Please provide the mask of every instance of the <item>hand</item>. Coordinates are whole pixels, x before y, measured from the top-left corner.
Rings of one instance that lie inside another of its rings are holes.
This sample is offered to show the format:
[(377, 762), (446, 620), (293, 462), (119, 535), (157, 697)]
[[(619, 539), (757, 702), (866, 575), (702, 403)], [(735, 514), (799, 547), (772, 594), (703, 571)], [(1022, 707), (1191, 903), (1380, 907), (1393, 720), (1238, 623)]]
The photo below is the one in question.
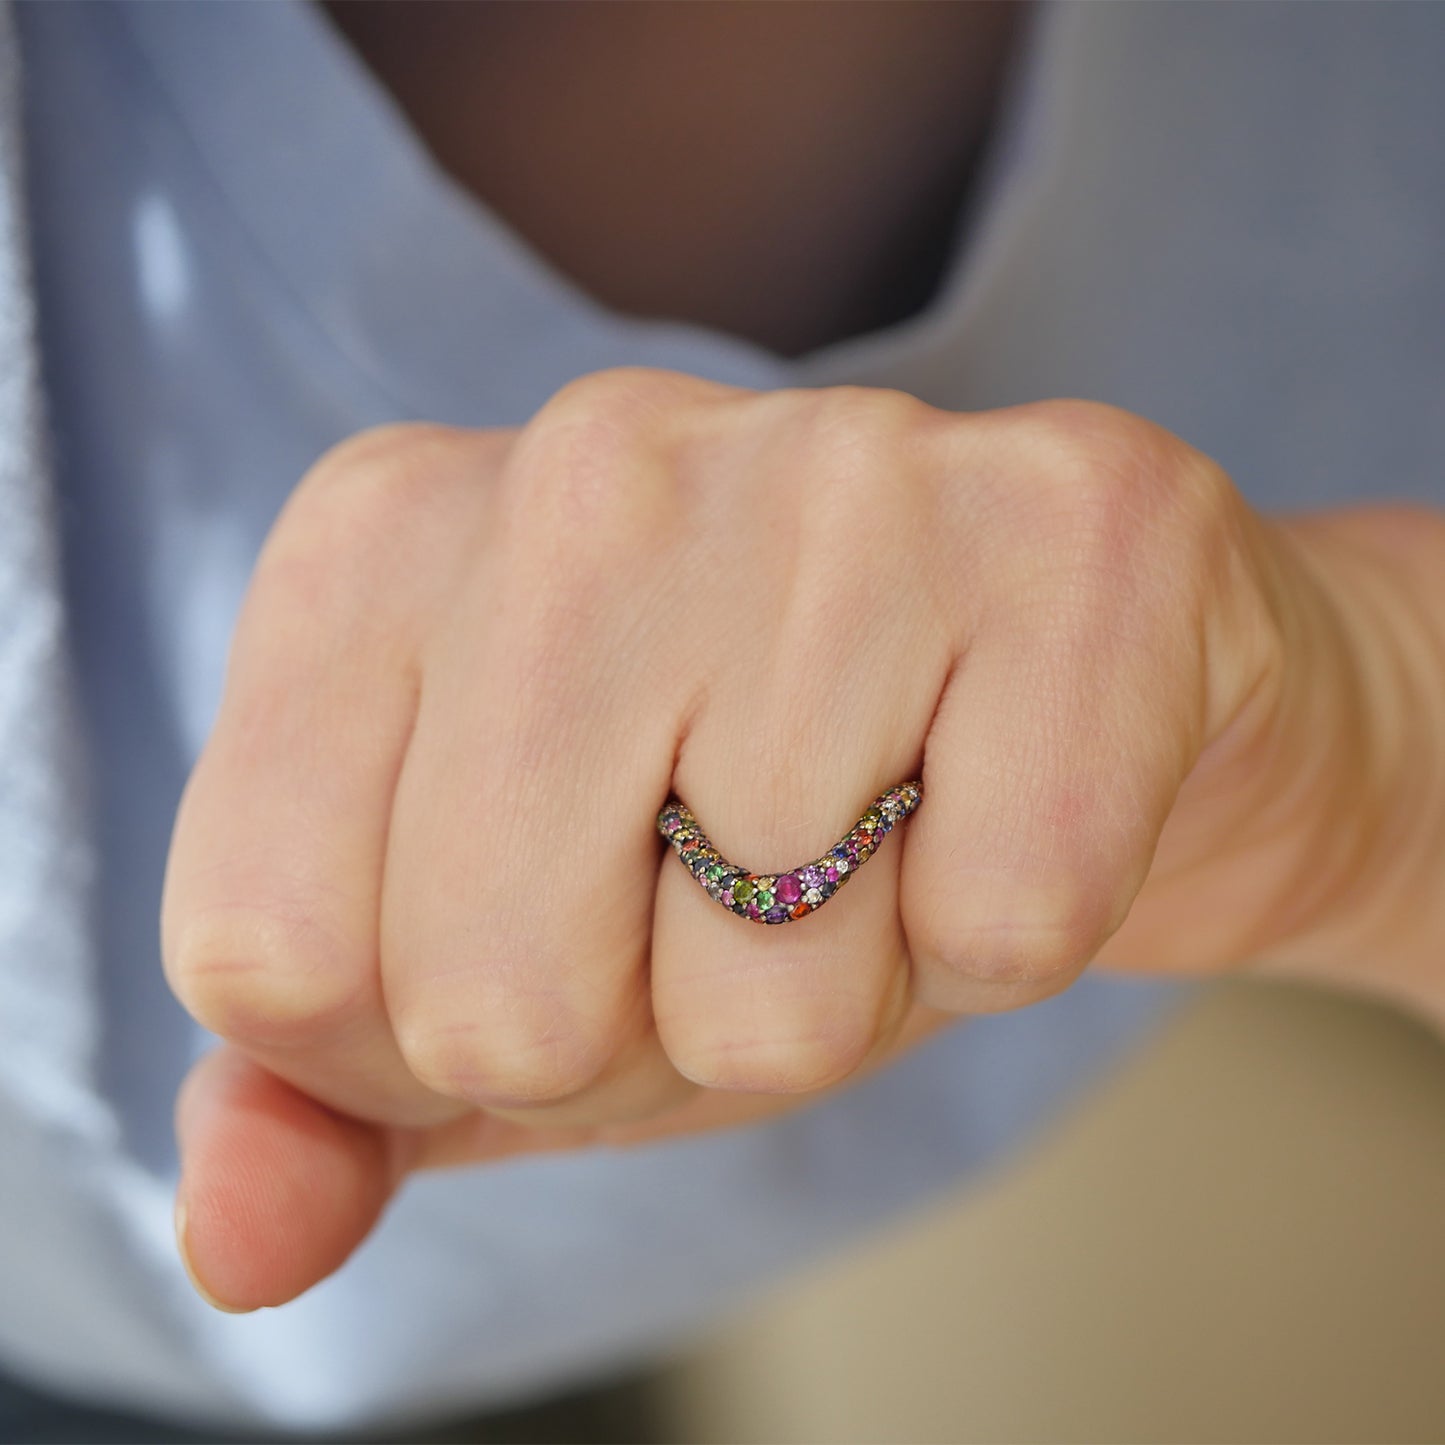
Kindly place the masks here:
[[(178, 1107), (189, 1262), (215, 1296), (238, 1308), (285, 1301), (336, 1267), (365, 1235), (406, 1170), (594, 1140), (625, 1141), (760, 1116), (847, 1081), (956, 1015), (1016, 1007), (1063, 989), (1097, 955), (1131, 967), (1204, 971), (1330, 936), (1371, 841), (1399, 810), (1378, 759), (1389, 732), (1359, 693), (1360, 645), (1333, 606), (1328, 578), (1349, 574), (1373, 597), (1386, 591), (1326, 527), (1289, 533), (1252, 515), (1219, 467), (1166, 432), (1110, 407), (1064, 401), (958, 416), (895, 392), (851, 387), (755, 393), (665, 372), (620, 369), (573, 382), (518, 433), (404, 425), (362, 434), (327, 454), (301, 483), (264, 549), (235, 636), (222, 709), (178, 813), (163, 902), (163, 952), (170, 985), (198, 1020), (228, 1041), (187, 1079)], [(675, 788), (726, 854), (756, 869), (792, 867), (829, 847), (884, 787), (921, 775), (924, 804), (818, 915), (781, 927), (749, 926), (709, 899), (657, 837), (654, 815)]]

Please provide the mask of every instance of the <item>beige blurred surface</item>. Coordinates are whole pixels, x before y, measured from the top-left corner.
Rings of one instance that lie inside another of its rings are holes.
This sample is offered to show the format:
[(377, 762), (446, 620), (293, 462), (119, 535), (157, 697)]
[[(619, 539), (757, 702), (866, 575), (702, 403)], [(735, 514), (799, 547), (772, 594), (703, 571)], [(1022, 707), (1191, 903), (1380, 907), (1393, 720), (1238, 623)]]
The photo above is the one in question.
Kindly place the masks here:
[(664, 1392), (671, 1436), (687, 1442), (1174, 1441), (1445, 1441), (1445, 1047), (1417, 1026), (1383, 1009), (1291, 986), (1235, 984), (1213, 991), (1002, 1171), (828, 1268), (792, 1283), (668, 1374)]

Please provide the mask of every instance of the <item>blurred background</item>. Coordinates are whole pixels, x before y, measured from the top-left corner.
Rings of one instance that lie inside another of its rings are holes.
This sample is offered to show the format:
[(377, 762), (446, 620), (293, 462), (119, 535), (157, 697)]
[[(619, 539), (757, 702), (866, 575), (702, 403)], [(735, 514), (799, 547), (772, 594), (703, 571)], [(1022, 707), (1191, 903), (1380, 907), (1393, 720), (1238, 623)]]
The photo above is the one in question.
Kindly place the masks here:
[[(686, 1339), (648, 1375), (427, 1435), (433, 1441), (750, 1443), (754, 1442), (1297, 1441), (1445, 1441), (1445, 1052), (1436, 1036), (1384, 1008), (1288, 985), (1238, 982), (1213, 987), (994, 1170), (823, 1267), (785, 1281), (705, 1337)], [(1143, 411), (1220, 456), (1263, 508), (1358, 499), (1387, 473), (1392, 490), (1439, 497), (1434, 310), (1439, 234), (1423, 202), (1433, 178), (1438, 52), (1426, 7), (1315, 6), (1304, 29), (1291, 6), (1158, 7), (1055, 6), (1058, 28), (1037, 63), (1055, 107), (1009, 153), (1014, 198), (982, 248), (959, 252), (941, 328), (786, 375), (817, 383), (864, 379), (958, 408), (1084, 390)], [(198, 1437), (112, 1416), (68, 1435), (0, 1431), (0, 1441), (179, 1441)], [(290, 486), (291, 462), (261, 463), (217, 427), (213, 454), (232, 467), (238, 497), (262, 474)], [(97, 491), (129, 517), (110, 435), (98, 431)], [(146, 797), (151, 830), (169, 829), (170, 808), (138, 770), (113, 771)], [(149, 949), (154, 930), (152, 893), (116, 885)], [(67, 142), (87, 175), (107, 129), (87, 122)], [(138, 1013), (131, 1062), (138, 1071), (161, 1056), (150, 1019)], [(546, 367), (489, 403), (520, 417), (527, 389), (550, 390)], [(357, 423), (343, 359), (337, 361), (335, 425)], [(68, 84), (70, 50), (53, 42), (55, 96), (97, 94)], [(271, 426), (242, 428), (256, 447), (280, 446), (286, 407)], [(98, 286), (110, 274), (77, 246), (73, 272)], [(264, 349), (257, 396), (288, 383)], [(164, 396), (167, 375), (133, 370), (145, 396)], [(559, 52), (586, 73), (611, 73), (574, 45)], [(64, 231), (102, 249), (111, 232), (65, 223)], [(312, 456), (307, 410), (286, 445)], [(116, 855), (144, 852), (127, 814)], [(118, 188), (113, 232), (129, 241), (130, 214)], [(207, 450), (177, 474), (215, 480)], [(27, 24), (40, 26), (68, 8), (33, 5)], [(177, 341), (176, 376), (192, 375), (192, 355)], [(619, 356), (619, 341), (601, 333), (598, 355)], [(563, 290), (553, 316), (583, 311)], [(36, 148), (64, 131), (33, 124)], [(169, 1093), (150, 1112), (168, 1130)], [(137, 333), (135, 356), (151, 357), (149, 333)], [(561, 130), (563, 158), (586, 157)], [(1140, 123), (1167, 113), (1176, 131)], [(200, 316), (195, 337), (222, 335)], [(104, 511), (91, 524), (109, 547)]]
[[(1445, 1437), (1445, 1050), (1436, 1036), (1388, 1009), (1294, 985), (1235, 982), (1212, 987), (1001, 1168), (822, 1268), (788, 1280), (705, 1338), (685, 1341), (655, 1370), (531, 1406), (427, 1431), (426, 1441), (558, 1445), (611, 1442), (740, 1445), (967, 1442), (1432, 1442)], [(56, 1432), (0, 1433), (9, 1442), (185, 1442), (195, 1433), (107, 1414)], [(384, 1433), (326, 1438), (396, 1441)]]
[(1009, 1166), (831, 1267), (779, 1288), (764, 1305), (680, 1357), (651, 1390), (663, 1438), (689, 1442), (1256, 1441), (1432, 1441), (1445, 1438), (1445, 1049), (1424, 1029), (1387, 1010), (1295, 986), (1234, 983), (1211, 990)]

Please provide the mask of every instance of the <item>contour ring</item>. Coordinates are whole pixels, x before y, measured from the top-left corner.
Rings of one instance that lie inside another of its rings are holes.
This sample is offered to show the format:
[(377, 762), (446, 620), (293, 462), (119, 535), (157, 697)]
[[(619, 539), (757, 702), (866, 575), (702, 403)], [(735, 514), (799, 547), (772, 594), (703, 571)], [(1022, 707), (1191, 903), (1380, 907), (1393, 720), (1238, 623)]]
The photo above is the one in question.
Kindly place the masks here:
[(839, 891), (877, 849), (886, 833), (918, 807), (922, 799), (922, 782), (912, 781), (897, 786), (880, 795), (836, 845), (814, 861), (782, 873), (759, 875), (725, 859), (702, 830), (691, 810), (674, 795), (657, 815), (657, 827), (709, 895), (737, 916), (766, 924), (784, 923), (807, 916)]

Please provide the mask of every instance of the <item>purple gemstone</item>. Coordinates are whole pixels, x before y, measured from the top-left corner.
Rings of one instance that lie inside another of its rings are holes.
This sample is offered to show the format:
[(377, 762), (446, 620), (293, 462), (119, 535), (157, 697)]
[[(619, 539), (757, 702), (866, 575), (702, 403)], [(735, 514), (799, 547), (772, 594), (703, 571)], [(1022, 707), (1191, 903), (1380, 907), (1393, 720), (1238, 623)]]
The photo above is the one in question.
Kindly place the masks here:
[(810, 865), (800, 871), (799, 877), (805, 888), (820, 888), (825, 878), (824, 871), (815, 865)]
[(788, 916), (788, 910), (780, 906), (775, 906), (767, 911), (764, 917), (766, 922), (773, 924), (782, 923)]
[(778, 878), (774, 890), (776, 899), (781, 903), (790, 907), (801, 900), (803, 889), (802, 885), (798, 877), (792, 874), (785, 874)]

